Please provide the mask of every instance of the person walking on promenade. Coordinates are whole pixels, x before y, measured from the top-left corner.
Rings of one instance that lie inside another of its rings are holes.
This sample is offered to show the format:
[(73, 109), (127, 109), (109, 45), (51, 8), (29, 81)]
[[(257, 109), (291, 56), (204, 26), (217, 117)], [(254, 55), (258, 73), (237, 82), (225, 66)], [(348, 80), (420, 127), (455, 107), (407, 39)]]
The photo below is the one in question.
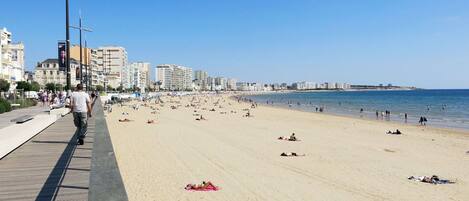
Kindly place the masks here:
[(73, 115), (74, 120), (74, 124), (76, 127), (75, 136), (77, 137), (79, 145), (83, 145), (87, 129), (87, 118), (92, 116), (91, 115), (91, 100), (89, 96), (86, 92), (83, 91), (83, 87), (80, 83), (76, 87), (76, 91), (72, 93), (71, 98), (71, 108)]

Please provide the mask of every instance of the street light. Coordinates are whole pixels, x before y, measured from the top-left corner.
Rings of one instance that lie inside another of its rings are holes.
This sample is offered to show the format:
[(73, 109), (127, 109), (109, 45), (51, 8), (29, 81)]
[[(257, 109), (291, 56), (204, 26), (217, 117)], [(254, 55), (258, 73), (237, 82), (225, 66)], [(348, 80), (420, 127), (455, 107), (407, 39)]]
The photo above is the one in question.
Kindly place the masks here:
[(66, 79), (67, 79), (66, 83), (67, 89), (71, 90), (71, 82), (70, 63), (70, 45), (69, 22), (69, 0), (66, 0), (66, 73), (67, 71)]
[[(78, 29), (79, 31), (80, 49), (80, 84), (83, 84), (83, 69), (82, 62), (83, 64), (82, 57), (82, 31), (91, 32), (92, 32), (92, 30), (88, 28), (82, 26), (82, 22), (81, 11), (80, 13), (79, 21), (79, 25), (78, 27), (74, 26), (70, 26), (71, 28)], [(88, 90), (88, 84), (86, 84), (86, 90)], [(88, 75), (87, 76), (88, 78)]]

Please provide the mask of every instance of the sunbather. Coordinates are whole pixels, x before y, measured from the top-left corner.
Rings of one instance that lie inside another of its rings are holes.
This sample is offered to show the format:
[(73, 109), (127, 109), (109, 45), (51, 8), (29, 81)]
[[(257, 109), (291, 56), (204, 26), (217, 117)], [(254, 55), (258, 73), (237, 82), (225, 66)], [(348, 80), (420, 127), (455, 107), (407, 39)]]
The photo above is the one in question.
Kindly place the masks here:
[(291, 157), (296, 156), (294, 157), (301, 156), (305, 156), (305, 154), (300, 155), (294, 152), (288, 152), (286, 153), (284, 152), (279, 155), (281, 156), (287, 157)]
[(300, 141), (296, 138), (295, 133), (291, 133), (293, 134), (289, 137), (285, 136), (278, 137), (280, 138), (277, 139), (281, 140), (296, 141)]
[(126, 118), (124, 119), (119, 119), (119, 122), (130, 122), (131, 120)]
[(416, 177), (412, 176), (407, 179), (412, 180), (419, 181), (421, 182), (435, 184), (450, 184), (455, 183), (454, 181), (446, 180), (439, 179), (439, 177), (435, 175), (434, 175), (430, 177), (428, 176), (420, 176)]
[(395, 132), (389, 131), (385, 134), (393, 134), (398, 135), (402, 134), (400, 130), (396, 129), (396, 131)]
[(153, 120), (147, 120), (147, 124), (154, 124), (156, 122)]
[(201, 118), (196, 118), (197, 121), (206, 120), (201, 114), (200, 117)]
[(219, 189), (220, 188), (214, 185), (209, 181), (207, 182), (203, 181), (202, 184), (196, 185), (198, 184), (187, 184), (185, 188), (186, 190), (201, 191), (218, 191)]

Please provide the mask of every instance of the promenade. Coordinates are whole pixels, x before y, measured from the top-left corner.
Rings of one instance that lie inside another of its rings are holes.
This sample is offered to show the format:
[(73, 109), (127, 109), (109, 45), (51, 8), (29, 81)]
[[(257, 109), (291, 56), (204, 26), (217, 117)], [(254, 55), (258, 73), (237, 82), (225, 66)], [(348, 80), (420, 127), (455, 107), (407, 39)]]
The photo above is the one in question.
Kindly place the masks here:
[[(5, 157), (0, 162), (0, 200), (4, 201), (23, 200), (99, 200), (94, 192), (98, 191), (102, 193), (99, 195), (113, 198), (108, 200), (127, 200), (124, 188), (116, 165), (115, 168), (109, 168), (109, 164), (115, 164), (115, 157), (104, 150), (94, 145), (96, 133), (96, 121), (103, 122), (103, 113), (101, 105), (97, 104), (94, 108), (93, 117), (88, 120), (88, 130), (84, 146), (77, 145), (74, 134), (75, 128), (73, 124), (73, 116), (69, 114), (61, 118), (17, 149)], [(100, 139), (108, 135), (106, 126), (100, 123), (99, 133)], [(106, 141), (100, 140), (100, 147), (111, 147), (112, 153), (112, 145), (110, 141)], [(109, 188), (92, 178), (101, 178), (108, 177), (101, 180), (110, 184)], [(111, 156), (111, 158), (97, 157), (104, 154)], [(109, 170), (102, 171), (104, 167)], [(106, 159), (106, 161), (100, 160), (100, 158)], [(114, 198), (112, 194), (118, 196)]]

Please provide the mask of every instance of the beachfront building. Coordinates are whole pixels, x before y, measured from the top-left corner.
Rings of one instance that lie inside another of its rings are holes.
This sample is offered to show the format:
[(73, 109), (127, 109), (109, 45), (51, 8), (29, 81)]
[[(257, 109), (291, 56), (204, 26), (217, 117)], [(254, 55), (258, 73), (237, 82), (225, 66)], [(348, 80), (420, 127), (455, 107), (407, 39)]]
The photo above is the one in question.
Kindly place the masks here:
[(217, 91), (226, 90), (227, 88), (227, 79), (223, 77), (216, 77), (215, 80), (215, 90)]
[(164, 90), (179, 91), (189, 90), (189, 91), (193, 90), (192, 78), (193, 76), (192, 69), (190, 68), (173, 64), (162, 64), (157, 66), (157, 72), (158, 81), (161, 83), (160, 88)]
[(124, 47), (114, 46), (105, 46), (99, 47), (96, 51), (96, 58), (97, 71), (101, 71), (103, 74), (105, 79), (104, 82), (105, 87), (108, 86), (116, 88), (125, 84), (128, 85), (128, 82), (130, 82), (130, 77), (128, 67), (128, 63), (127, 52)]
[(228, 78), (227, 81), (227, 90), (232, 91), (238, 90), (237, 89), (236, 84), (237, 80), (232, 78)]
[(141, 91), (144, 92), (146, 87), (147, 88), (150, 84), (150, 78), (149, 80), (150, 72), (150, 63), (146, 62), (134, 62), (129, 65), (129, 71), (130, 76), (129, 80), (130, 86), (127, 86), (127, 88), (131, 88), (136, 87), (140, 88)]
[[(66, 76), (67, 76), (65, 71), (60, 71), (59, 66), (58, 59), (52, 58), (51, 59), (47, 59), (42, 62), (38, 63), (35, 68), (34, 77), (34, 81), (38, 82), (43, 88), (47, 83), (59, 84), (66, 87)], [(79, 62), (74, 59), (70, 59), (71, 86), (74, 86), (80, 82), (79, 76), (76, 76), (79, 69)]]
[(304, 82), (297, 82), (292, 84), (292, 88), (296, 90), (312, 90), (317, 88), (317, 87), (316, 83), (312, 82), (302, 81)]
[(203, 91), (208, 90), (207, 77), (208, 79), (208, 73), (204, 71), (200, 70), (196, 70), (195, 72), (194, 70), (194, 86), (196, 90), (201, 90)]
[(25, 61), (24, 63), (24, 44), (20, 42), (18, 43), (12, 43), (12, 33), (5, 28), (1, 28), (0, 31), (0, 79), (7, 80), (10, 84), (10, 89), (14, 89), (17, 85), (15, 83), (19, 81), (23, 81)]

